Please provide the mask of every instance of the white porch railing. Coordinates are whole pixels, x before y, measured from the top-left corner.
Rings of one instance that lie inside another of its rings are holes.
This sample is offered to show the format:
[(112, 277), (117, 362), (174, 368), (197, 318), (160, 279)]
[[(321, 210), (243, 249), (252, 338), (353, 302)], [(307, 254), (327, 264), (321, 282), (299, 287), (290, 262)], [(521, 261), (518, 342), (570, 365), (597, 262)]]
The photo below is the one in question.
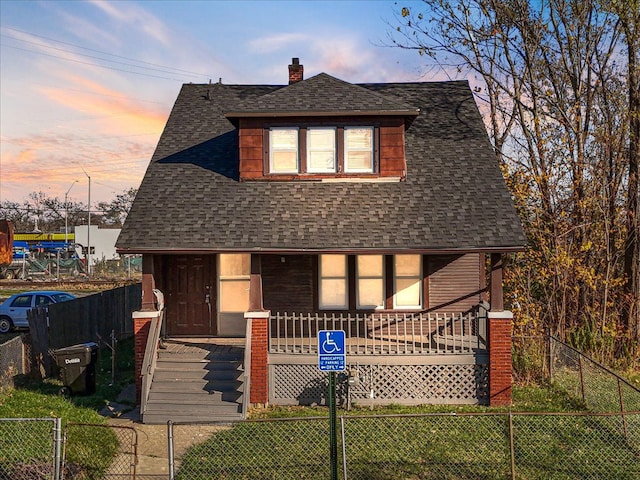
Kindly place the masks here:
[(475, 311), (466, 313), (382, 313), (368, 314), (334, 313), (328, 314), (276, 313), (271, 316), (269, 328), (269, 352), (291, 354), (317, 354), (317, 333), (321, 330), (344, 330), (346, 335), (346, 355), (420, 355), (443, 354), (468, 354), (487, 350), (486, 323), (486, 310), (482, 304)]

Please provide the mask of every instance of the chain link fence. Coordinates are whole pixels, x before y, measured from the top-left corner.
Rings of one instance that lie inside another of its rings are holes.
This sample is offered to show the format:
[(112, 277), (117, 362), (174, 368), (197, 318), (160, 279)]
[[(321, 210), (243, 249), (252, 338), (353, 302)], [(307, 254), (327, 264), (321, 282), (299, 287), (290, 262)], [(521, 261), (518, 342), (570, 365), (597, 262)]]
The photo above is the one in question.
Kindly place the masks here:
[(8, 419), (0, 418), (0, 480), (38, 480), (51, 479), (56, 480), (60, 478), (61, 440), (61, 418), (36, 418)]
[(111, 480), (136, 478), (137, 444), (137, 432), (133, 427), (74, 423), (69, 422), (66, 426), (64, 436), (62, 479), (106, 479)]
[(552, 383), (563, 388), (574, 397), (582, 400), (586, 409), (596, 412), (635, 411), (640, 411), (640, 390), (607, 368), (554, 337), (549, 337), (550, 369), (550, 375)]
[[(339, 447), (339, 477), (344, 480), (469, 479), (512, 479), (525, 480), (570, 479), (640, 479), (640, 414), (542, 413), (474, 413), (377, 416), (346, 416), (340, 418)], [(176, 459), (171, 478), (183, 480), (214, 479), (330, 479), (329, 450), (329, 419), (317, 417), (243, 422), (218, 433)], [(188, 431), (187, 425), (170, 425), (174, 432), (169, 437), (177, 441)]]

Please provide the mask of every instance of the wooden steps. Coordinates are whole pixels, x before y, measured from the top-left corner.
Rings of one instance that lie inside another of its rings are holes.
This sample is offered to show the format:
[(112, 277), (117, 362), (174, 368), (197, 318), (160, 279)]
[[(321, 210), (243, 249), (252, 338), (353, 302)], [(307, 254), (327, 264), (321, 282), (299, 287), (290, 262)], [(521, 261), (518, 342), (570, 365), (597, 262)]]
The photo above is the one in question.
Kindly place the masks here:
[(166, 342), (166, 349), (158, 351), (158, 357), (146, 409), (141, 417), (144, 424), (161, 424), (170, 420), (174, 422), (231, 422), (243, 419), (243, 374), (244, 346), (239, 344), (229, 345), (215, 344), (215, 339), (189, 340), (172, 339)]

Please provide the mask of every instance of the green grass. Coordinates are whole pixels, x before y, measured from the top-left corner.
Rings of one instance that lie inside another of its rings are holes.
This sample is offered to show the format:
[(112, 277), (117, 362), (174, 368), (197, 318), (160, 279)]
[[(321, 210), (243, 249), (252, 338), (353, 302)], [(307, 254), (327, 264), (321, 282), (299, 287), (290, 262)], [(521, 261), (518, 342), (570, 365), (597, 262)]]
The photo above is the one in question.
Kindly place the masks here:
[[(475, 406), (428, 406), (406, 407), (395, 405), (371, 409), (355, 408), (349, 411), (338, 409), (338, 416), (343, 418), (346, 442), (345, 447), (349, 479), (384, 480), (433, 479), (490, 479), (511, 478), (510, 434), (509, 410), (526, 413), (513, 415), (511, 422), (514, 433), (516, 478), (523, 480), (598, 478), (629, 480), (640, 477), (640, 439), (635, 431), (640, 424), (640, 416), (626, 416), (628, 438), (625, 434), (621, 417), (601, 417), (583, 416), (584, 405), (561, 387), (538, 385), (514, 386), (512, 409)], [(327, 407), (273, 407), (252, 412), (252, 420), (216, 434), (184, 455), (177, 479), (275, 479), (288, 478), (325, 479), (329, 477), (328, 454), (329, 423)], [(544, 412), (560, 412), (557, 416), (544, 415)]]
[[(448, 479), (511, 479), (510, 420), (513, 427), (516, 478), (523, 480), (594, 478), (629, 480), (640, 477), (639, 439), (631, 437), (627, 440), (620, 417), (597, 417), (568, 412), (563, 416), (554, 416), (537, 413), (510, 415), (485, 409), (485, 413), (475, 412), (419, 415), (365, 416), (346, 415), (343, 419), (346, 443), (345, 448), (349, 478), (367, 480)], [(215, 479), (279, 479), (300, 478), (318, 480), (329, 478), (329, 424), (328, 417), (261, 420), (242, 423), (216, 434), (203, 443), (192, 448), (183, 456), (177, 478), (182, 480)], [(627, 417), (627, 429), (639, 426), (640, 418), (636, 415)], [(339, 452), (339, 470), (342, 470), (342, 456)], [(340, 443), (340, 421), (337, 435)]]
[[(92, 395), (68, 397), (57, 395), (63, 383), (57, 379), (38, 381), (24, 379), (13, 389), (9, 389), (0, 393), (0, 418), (62, 418), (63, 429), (74, 428), (67, 444), (67, 462), (73, 473), (73, 478), (86, 479), (102, 478), (103, 473), (112, 461), (118, 450), (118, 441), (114, 433), (108, 428), (71, 426), (75, 423), (105, 425), (106, 419), (97, 412), (109, 402), (115, 401), (122, 388), (133, 381), (133, 338), (117, 343), (116, 382), (112, 384), (110, 350), (104, 347), (98, 356), (96, 368), (96, 392)], [(0, 422), (0, 442), (1, 448), (0, 465), (24, 466), (26, 462), (50, 462), (52, 441), (51, 424), (35, 423)], [(7, 473), (6, 467), (0, 467), (0, 478), (11, 478), (17, 476), (14, 471)]]

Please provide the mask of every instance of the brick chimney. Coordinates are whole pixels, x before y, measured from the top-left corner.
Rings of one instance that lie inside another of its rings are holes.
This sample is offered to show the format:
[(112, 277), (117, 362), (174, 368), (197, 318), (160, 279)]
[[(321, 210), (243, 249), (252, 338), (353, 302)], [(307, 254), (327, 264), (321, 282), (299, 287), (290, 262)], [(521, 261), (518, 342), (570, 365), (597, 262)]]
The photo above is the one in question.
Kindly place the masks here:
[(289, 72), (289, 85), (296, 83), (303, 80), (303, 72), (304, 70), (303, 65), (299, 65), (299, 58), (292, 58), (292, 64), (288, 66)]

